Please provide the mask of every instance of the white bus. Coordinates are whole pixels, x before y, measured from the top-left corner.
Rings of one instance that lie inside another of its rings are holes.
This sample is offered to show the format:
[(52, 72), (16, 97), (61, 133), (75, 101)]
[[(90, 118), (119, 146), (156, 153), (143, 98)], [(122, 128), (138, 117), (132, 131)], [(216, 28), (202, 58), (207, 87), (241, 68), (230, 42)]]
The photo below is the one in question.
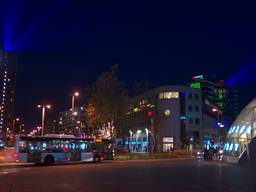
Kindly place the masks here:
[(33, 136), (17, 135), (16, 138), (15, 147), (16, 157), (18, 162), (25, 163), (48, 164), (53, 164), (73, 162), (99, 162), (104, 159), (102, 153), (93, 152), (91, 145), (94, 141), (90, 139), (85, 139), (77, 138), (73, 136), (63, 135), (48, 135), (42, 137), (40, 136)]

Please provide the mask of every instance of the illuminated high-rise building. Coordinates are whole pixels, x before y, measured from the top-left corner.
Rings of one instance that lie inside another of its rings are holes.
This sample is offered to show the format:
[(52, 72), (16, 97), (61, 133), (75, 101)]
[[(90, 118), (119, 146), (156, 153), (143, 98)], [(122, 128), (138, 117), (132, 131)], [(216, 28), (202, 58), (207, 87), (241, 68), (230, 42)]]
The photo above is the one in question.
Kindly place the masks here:
[(5, 135), (7, 131), (12, 129), (12, 125), (14, 102), (15, 90), (16, 78), (16, 74), (17, 56), (15, 53), (6, 51), (0, 49), (0, 135)]
[(221, 110), (223, 114), (222, 115), (229, 119), (233, 121), (237, 116), (238, 114), (238, 91), (233, 87), (226, 85), (223, 80), (218, 80), (217, 81), (215, 77), (206, 77), (202, 75), (198, 75), (200, 76), (194, 76), (192, 79), (194, 80), (190, 83), (190, 87), (198, 89), (201, 89), (203, 102), (205, 103), (205, 107), (209, 108), (210, 104), (214, 105), (219, 109)]

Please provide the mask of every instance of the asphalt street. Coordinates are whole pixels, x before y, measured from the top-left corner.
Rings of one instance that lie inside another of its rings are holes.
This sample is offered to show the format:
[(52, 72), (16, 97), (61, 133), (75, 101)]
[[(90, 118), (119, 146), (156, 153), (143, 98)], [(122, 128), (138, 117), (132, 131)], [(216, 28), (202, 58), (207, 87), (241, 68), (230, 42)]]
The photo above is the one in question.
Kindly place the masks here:
[(14, 167), (10, 168), (0, 167), (0, 192), (73, 192), (111, 192), (135, 192), (154, 191), (159, 192), (163, 191), (178, 192), (184, 191), (188, 192), (199, 191), (221, 191), (225, 192), (244, 191), (256, 191), (256, 168), (252, 167), (243, 167), (217, 162), (198, 160), (138, 160), (136, 161), (121, 161), (105, 162), (97, 164), (89, 163), (83, 164), (48, 166), (38, 166)]

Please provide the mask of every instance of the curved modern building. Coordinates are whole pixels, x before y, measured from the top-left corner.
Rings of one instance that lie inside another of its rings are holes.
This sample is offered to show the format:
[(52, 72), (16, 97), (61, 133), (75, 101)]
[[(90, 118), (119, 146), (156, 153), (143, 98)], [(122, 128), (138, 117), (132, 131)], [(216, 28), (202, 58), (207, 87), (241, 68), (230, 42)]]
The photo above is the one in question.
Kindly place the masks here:
[(126, 115), (126, 119), (124, 124), (129, 132), (127, 136), (126, 147), (128, 147), (130, 152), (137, 153), (147, 152), (151, 151), (164, 152), (170, 151), (174, 148), (192, 147), (201, 149), (210, 143), (212, 139), (221, 139), (223, 142), (218, 126), (218, 121), (216, 118), (216, 113), (211, 111), (211, 115), (210, 115), (204, 111), (201, 89), (197, 89), (189, 86), (182, 86), (168, 85), (154, 88), (132, 98), (128, 107), (128, 111)]
[(250, 102), (241, 112), (237, 118), (232, 125), (228, 133), (227, 137), (227, 141), (224, 147), (224, 155), (225, 153), (224, 159), (229, 162), (234, 163), (243, 162), (247, 160), (252, 160), (256, 162), (256, 153), (255, 155), (256, 149), (256, 98)]

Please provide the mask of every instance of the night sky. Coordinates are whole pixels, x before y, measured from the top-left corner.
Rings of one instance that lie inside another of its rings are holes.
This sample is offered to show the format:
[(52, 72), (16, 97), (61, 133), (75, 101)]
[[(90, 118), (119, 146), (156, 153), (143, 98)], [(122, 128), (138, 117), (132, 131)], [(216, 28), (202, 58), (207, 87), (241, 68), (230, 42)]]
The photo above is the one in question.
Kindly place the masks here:
[(229, 3), (218, 4), (214, 2), (205, 1), (198, 4), (194, 1), (185, 1), (177, 2), (167, 1), (163, 4), (156, 1), (115, 1), (37, 0), (26, 1), (18, 0), (0, 0), (1, 22), (1, 35), (3, 47), (7, 50), (19, 52), (19, 58), (17, 78), (16, 107), (16, 115), (24, 119), (28, 127), (37, 126), (40, 121), (40, 114), (35, 106), (43, 101), (48, 101), (53, 104), (53, 109), (48, 115), (53, 115), (62, 110), (70, 107), (70, 95), (73, 90), (82, 90), (84, 86), (92, 83), (100, 73), (108, 69), (111, 64), (118, 64), (120, 68), (119, 75), (120, 79), (127, 82), (129, 90), (134, 81), (145, 79), (152, 81), (155, 86), (170, 84), (185, 84), (194, 75), (204, 74), (208, 75), (215, 74), (218, 78), (223, 79), (229, 84), (238, 87), (240, 92), (239, 98), (241, 108), (256, 95), (255, 83), (256, 61), (256, 17), (254, 5)]

